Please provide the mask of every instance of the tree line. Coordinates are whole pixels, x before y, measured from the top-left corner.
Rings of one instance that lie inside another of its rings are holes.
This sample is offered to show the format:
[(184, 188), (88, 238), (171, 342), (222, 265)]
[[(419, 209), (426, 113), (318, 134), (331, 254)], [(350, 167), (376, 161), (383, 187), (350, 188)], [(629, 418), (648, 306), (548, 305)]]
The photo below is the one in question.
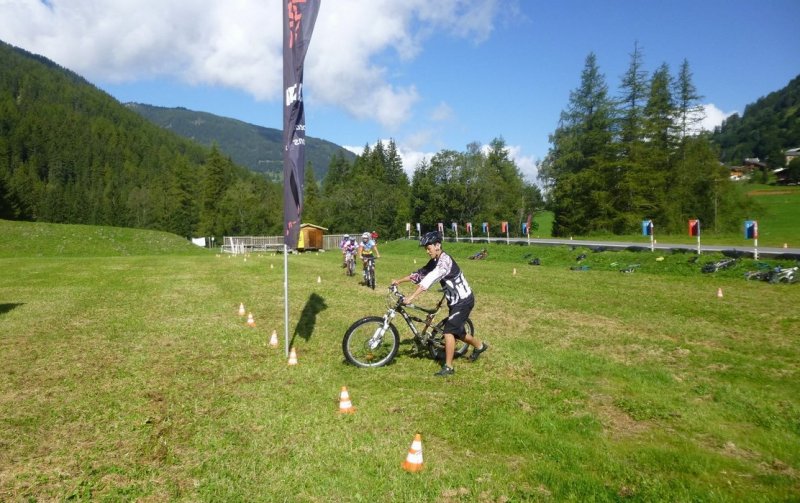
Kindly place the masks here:
[[(650, 76), (644, 71), (641, 52), (636, 48), (620, 85), (620, 96), (612, 98), (593, 54), (588, 55), (579, 87), (570, 94), (570, 101), (550, 139), (552, 148), (539, 164), (539, 186), (523, 178), (502, 138), (495, 138), (485, 148), (474, 142), (463, 151), (443, 150), (419, 163), (410, 175), (404, 171), (395, 141), (369, 143), (352, 161), (334, 154), (322, 181), (315, 179), (313, 165), (306, 166), (304, 221), (327, 227), (332, 232), (378, 231), (386, 239), (404, 236), (407, 222), (432, 229), (441, 221), (447, 230), (452, 223), (509, 221), (511, 235), (521, 235), (521, 223), (536, 211), (547, 207), (555, 212), (555, 235), (636, 232), (642, 219), (653, 219), (662, 232), (683, 232), (688, 218), (700, 218), (706, 229), (726, 230), (739, 226), (744, 208), (707, 135), (691, 132), (698, 119), (699, 99), (686, 61), (674, 80), (664, 64)], [(152, 124), (76, 75), (46, 60), (0, 42), (0, 218), (160, 229), (184, 236), (279, 235), (282, 231), (282, 184), (238, 166), (217, 147), (205, 148)]]
[(688, 219), (700, 219), (707, 230), (728, 231), (738, 228), (746, 211), (746, 201), (730, 182), (728, 169), (720, 163), (717, 148), (711, 143), (709, 133), (698, 133), (696, 129), (703, 116), (701, 97), (694, 86), (688, 61), (684, 60), (676, 76), (672, 76), (667, 65), (663, 64), (650, 74), (645, 70), (641, 48), (635, 45), (627, 71), (622, 75), (617, 97), (611, 95), (594, 53), (587, 56), (578, 87), (570, 93), (569, 102), (550, 138), (551, 148), (539, 167), (539, 179), (545, 188), (549, 206), (554, 212), (554, 236), (589, 235), (595, 233), (625, 234), (636, 233), (645, 219), (651, 219), (664, 233), (685, 232)]
[[(483, 150), (476, 142), (468, 145), (466, 151), (443, 150), (417, 164), (410, 179), (403, 169), (402, 162), (394, 141), (378, 142), (373, 146), (366, 145), (362, 153), (351, 163), (337, 155), (331, 161), (327, 174), (319, 185), (308, 175), (314, 171), (306, 168), (304, 221), (312, 221), (337, 232), (377, 230), (382, 236), (396, 238), (406, 234), (406, 223), (420, 223), (424, 230), (435, 230), (438, 223), (443, 223), (448, 230), (452, 221), (463, 227), (467, 222), (504, 221), (521, 223), (527, 219), (527, 215), (543, 208), (542, 194), (534, 183), (526, 181), (510, 155), (503, 138), (496, 138)], [(511, 235), (521, 235), (520, 226), (511, 227)]]

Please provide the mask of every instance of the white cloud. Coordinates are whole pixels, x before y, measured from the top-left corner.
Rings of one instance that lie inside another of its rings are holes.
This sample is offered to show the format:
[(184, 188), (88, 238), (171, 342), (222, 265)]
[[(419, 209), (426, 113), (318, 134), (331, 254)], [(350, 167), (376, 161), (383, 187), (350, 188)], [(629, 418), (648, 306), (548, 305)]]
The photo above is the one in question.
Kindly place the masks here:
[[(282, 2), (258, 0), (231, 0), (223, 3), (215, 0), (111, 0), (1, 0), (0, 5), (0, 39), (46, 57), (94, 81), (117, 83), (163, 78), (195, 84), (222, 86), (243, 90), (260, 101), (278, 101), (282, 95)], [(499, 0), (338, 0), (322, 3), (306, 62), (306, 82), (325, 83), (306, 88), (306, 98), (339, 107), (358, 119), (374, 120), (392, 130), (409, 120), (421, 96), (413, 83), (397, 84), (391, 81), (389, 63), (401, 66), (419, 55), (427, 39), (435, 34), (483, 41), (491, 34), (499, 9)]]
[(440, 102), (431, 112), (431, 120), (435, 122), (444, 122), (452, 120), (454, 117), (454, 113), (452, 108), (448, 104), (444, 102)]
[(724, 112), (718, 108), (712, 103), (704, 105), (703, 104), (705, 115), (704, 119), (700, 122), (699, 127), (700, 129), (713, 132), (716, 127), (721, 125), (723, 121), (735, 113), (739, 113), (735, 111), (731, 112)]

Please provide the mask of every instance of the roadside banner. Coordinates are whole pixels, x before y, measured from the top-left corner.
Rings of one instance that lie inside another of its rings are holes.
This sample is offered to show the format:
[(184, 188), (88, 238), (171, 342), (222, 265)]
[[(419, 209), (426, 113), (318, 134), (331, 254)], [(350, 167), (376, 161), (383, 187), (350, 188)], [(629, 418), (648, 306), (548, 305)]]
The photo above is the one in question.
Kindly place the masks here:
[(701, 252), (700, 235), (701, 234), (700, 227), (700, 219), (691, 219), (688, 221), (689, 231), (689, 236), (697, 237), (697, 250), (698, 256)]
[(745, 239), (754, 239), (754, 259), (758, 260), (758, 225), (757, 221), (753, 220), (747, 220), (744, 227), (745, 235)]

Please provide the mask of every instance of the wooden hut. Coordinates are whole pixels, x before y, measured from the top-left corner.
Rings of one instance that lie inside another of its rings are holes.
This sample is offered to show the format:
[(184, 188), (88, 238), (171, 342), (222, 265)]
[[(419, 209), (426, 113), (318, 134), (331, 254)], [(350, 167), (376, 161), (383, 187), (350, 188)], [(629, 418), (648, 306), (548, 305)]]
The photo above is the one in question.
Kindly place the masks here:
[(298, 238), (297, 249), (300, 251), (307, 251), (323, 249), (323, 240), (324, 232), (329, 229), (323, 227), (307, 223), (301, 224)]

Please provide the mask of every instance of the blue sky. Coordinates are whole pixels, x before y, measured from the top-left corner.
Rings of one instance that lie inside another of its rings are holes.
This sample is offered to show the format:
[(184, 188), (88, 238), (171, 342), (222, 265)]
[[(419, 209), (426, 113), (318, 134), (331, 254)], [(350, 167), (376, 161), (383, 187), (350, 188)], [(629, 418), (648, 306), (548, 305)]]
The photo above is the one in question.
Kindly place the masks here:
[[(560, 1), (438, 0), (323, 0), (305, 66), (306, 134), (359, 150), (366, 144), (393, 137), (400, 149), (407, 170), (444, 148), (463, 151), (470, 142), (485, 144), (502, 135), (522, 172), (533, 182), (536, 161), (548, 153), (548, 139), (578, 82), (587, 54), (594, 52), (613, 96), (638, 42), (648, 72), (665, 62), (675, 75), (683, 59), (687, 59), (707, 114), (706, 126), (711, 128), (728, 115), (781, 88), (800, 73), (800, 0), (566, 0)], [(74, 71), (118, 99), (168, 107), (181, 106), (275, 128), (281, 128), (281, 0), (178, 1), (171, 0), (1, 0), (0, 5), (0, 39), (34, 53), (41, 54)]]

